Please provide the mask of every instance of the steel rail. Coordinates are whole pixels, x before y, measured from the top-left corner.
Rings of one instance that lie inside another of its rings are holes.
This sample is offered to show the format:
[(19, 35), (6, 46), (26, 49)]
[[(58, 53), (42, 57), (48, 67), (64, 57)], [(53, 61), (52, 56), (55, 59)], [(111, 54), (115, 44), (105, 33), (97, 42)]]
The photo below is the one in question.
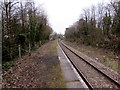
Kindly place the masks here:
[(69, 60), (76, 70), (83, 80), (87, 86), (88, 86), (89, 90), (93, 90), (94, 87), (88, 82), (87, 78), (83, 75), (79, 69), (73, 62), (70, 58), (65, 51), (61, 46), (60, 43), (59, 45)]
[[(106, 77), (112, 82), (120, 88), (120, 83), (113, 79), (103, 72), (93, 65), (83, 58), (75, 52), (68, 47), (64, 44), (63, 43), (62, 41), (61, 44), (65, 47), (75, 55), (86, 62), (88, 64), (91, 66), (100, 73), (104, 76)], [(64, 52), (65, 52), (65, 51), (64, 50)], [(79, 70), (79, 69), (78, 68), (78, 70)]]

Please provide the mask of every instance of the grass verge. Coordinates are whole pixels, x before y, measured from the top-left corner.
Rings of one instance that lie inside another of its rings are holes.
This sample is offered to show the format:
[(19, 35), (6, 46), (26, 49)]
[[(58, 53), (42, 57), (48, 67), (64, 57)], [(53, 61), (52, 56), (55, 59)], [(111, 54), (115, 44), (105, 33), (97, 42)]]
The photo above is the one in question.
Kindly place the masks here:
[[(60, 62), (54, 67), (53, 67), (50, 73), (51, 74), (50, 87), (51, 88), (65, 88), (65, 81), (63, 77), (61, 69)], [(54, 41), (52, 46), (53, 50), (55, 56), (58, 56), (57, 49), (57, 41), (56, 40)], [(58, 61), (59, 61), (59, 60), (58, 59)]]
[(60, 64), (59, 64), (54, 68), (52, 69), (50, 73), (51, 77), (51, 79), (49, 85), (50, 88), (65, 88), (66, 86), (65, 87), (65, 82), (62, 75), (61, 70)]

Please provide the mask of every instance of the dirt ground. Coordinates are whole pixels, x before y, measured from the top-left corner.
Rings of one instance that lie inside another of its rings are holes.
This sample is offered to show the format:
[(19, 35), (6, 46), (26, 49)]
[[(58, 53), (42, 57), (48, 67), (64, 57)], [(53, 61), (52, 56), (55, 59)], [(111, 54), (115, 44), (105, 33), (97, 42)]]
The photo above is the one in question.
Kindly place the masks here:
[(50, 41), (39, 48), (30, 55), (32, 56), (25, 55), (25, 56), (21, 58), (23, 59), (19, 59), (13, 63), (16, 64), (8, 70), (9, 71), (3, 73), (3, 88), (64, 88), (65, 86), (64, 80), (61, 73), (61, 70), (58, 58), (57, 51), (57, 42), (55, 41)]
[(88, 46), (81, 44), (73, 42), (64, 41), (66, 44), (72, 47), (85, 54), (94, 59), (108, 67), (109, 67), (114, 70), (120, 73), (120, 64), (119, 66), (120, 62), (120, 56), (111, 51), (105, 49), (89, 46)]

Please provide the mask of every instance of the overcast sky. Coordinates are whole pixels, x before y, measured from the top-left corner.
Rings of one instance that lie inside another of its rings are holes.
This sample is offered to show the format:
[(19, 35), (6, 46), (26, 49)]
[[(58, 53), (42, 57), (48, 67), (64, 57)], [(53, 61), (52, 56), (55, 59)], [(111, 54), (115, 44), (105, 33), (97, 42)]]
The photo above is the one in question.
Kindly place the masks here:
[(41, 3), (48, 16), (48, 19), (51, 26), (55, 32), (64, 34), (65, 30), (65, 28), (69, 27), (71, 25), (79, 19), (81, 12), (82, 14), (83, 9), (87, 8), (93, 5), (97, 5), (97, 3), (101, 2), (105, 2), (105, 3), (111, 0), (34, 0), (37, 6), (39, 6)]

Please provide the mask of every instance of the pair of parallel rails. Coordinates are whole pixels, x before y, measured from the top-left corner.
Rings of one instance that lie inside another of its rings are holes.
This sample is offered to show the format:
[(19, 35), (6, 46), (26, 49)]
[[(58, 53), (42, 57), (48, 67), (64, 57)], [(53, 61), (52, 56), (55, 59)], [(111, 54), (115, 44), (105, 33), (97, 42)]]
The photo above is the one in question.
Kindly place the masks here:
[[(79, 74), (80, 76), (84, 81), (90, 90), (93, 90), (95, 88), (111, 88), (120, 89), (120, 83), (119, 81), (112, 78), (101, 70), (93, 65), (84, 58), (78, 54), (78, 53), (73, 50), (72, 49), (72, 48), (67, 45), (66, 46), (63, 42), (59, 42), (59, 44), (65, 54), (72, 64)], [(89, 73), (88, 74), (89, 76), (85, 75), (84, 70), (85, 72), (85, 68), (82, 72), (82, 69), (86, 67), (91, 68), (89, 71), (86, 72), (93, 72), (91, 71), (94, 70), (92, 71), (96, 70), (95, 71), (94, 75), (99, 74), (100, 74), (100, 77), (96, 78), (98, 79), (94, 78), (93, 77), (93, 82), (95, 79), (96, 83), (92, 83), (89, 78), (90, 77)], [(83, 65), (81, 65), (84, 61), (85, 65), (85, 67), (79, 68), (81, 67), (78, 67)], [(75, 60), (72, 59), (77, 58), (79, 58), (79, 61), (78, 59), (76, 60), (77, 63), (76, 62), (75, 64)], [(104, 84), (99, 86), (99, 83), (102, 84)], [(81, 63), (80, 61), (81, 59), (82, 61)], [(78, 63), (80, 62), (80, 64), (77, 64)], [(103, 79), (103, 83), (100, 83), (102, 82)], [(105, 82), (107, 81), (108, 83)], [(107, 86), (104, 85), (106, 84)], [(98, 85), (97, 87), (95, 86)], [(100, 82), (98, 81), (102, 81)], [(73, 54), (75, 55), (72, 55)]]

